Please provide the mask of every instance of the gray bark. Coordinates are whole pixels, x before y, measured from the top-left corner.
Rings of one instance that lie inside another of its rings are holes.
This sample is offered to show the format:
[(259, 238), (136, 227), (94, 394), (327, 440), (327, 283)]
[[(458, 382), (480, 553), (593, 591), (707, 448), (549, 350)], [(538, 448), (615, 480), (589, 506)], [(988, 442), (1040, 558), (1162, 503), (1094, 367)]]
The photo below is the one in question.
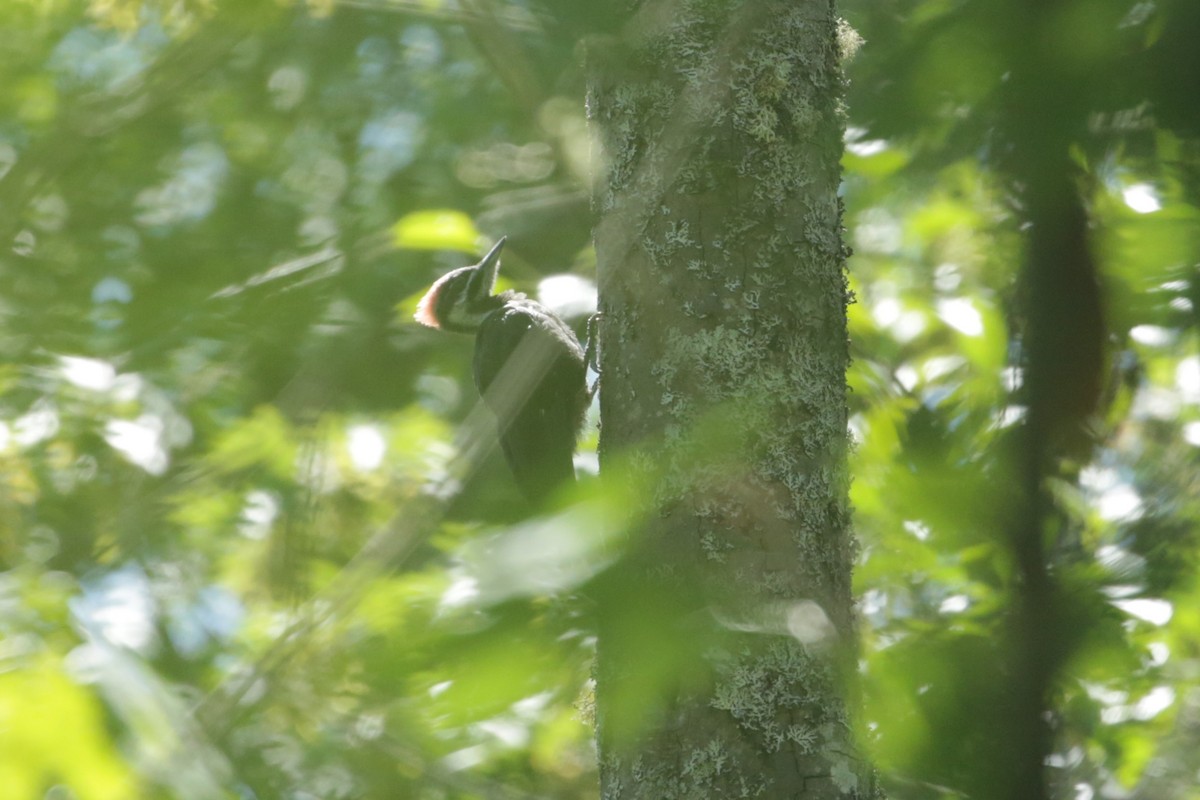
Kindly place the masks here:
[[(607, 171), (595, 193), (601, 311), (601, 462), (606, 481), (623, 483), (649, 512), (601, 601), (597, 702), (603, 798), (869, 797), (875, 792), (870, 770), (856, 751), (845, 691), (853, 682), (855, 629), (849, 576), (855, 549), (849, 528), (845, 374), (848, 358), (845, 312), (848, 297), (838, 189), (843, 130), (838, 22), (830, 0), (669, 0), (644, 4), (619, 41), (596, 44), (589, 54), (589, 115), (602, 143)], [(645, 677), (670, 647), (678, 661), (674, 682)]]

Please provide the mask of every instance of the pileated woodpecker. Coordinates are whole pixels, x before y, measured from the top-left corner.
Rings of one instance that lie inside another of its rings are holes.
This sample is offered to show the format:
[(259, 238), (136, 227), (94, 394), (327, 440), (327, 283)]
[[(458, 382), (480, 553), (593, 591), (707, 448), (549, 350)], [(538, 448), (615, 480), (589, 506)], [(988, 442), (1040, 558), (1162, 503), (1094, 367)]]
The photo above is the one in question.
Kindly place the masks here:
[(506, 239), (502, 237), (478, 264), (453, 270), (435, 282), (418, 304), (415, 321), (442, 330), (476, 334), (473, 368), (474, 382), (485, 404), (497, 417), (501, 447), (518, 486), (530, 500), (538, 504), (564, 482), (574, 480), (573, 457), (576, 440), (591, 398), (586, 379), (585, 353), (572, 329), (551, 310), (513, 290), (492, 295), (499, 268), (499, 253)]

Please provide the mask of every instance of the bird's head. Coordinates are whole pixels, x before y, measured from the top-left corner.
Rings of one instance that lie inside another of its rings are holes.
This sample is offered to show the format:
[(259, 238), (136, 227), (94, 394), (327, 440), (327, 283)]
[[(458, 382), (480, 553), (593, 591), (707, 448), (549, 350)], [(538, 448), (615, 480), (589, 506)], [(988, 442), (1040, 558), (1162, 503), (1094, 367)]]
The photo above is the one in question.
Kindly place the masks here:
[(492, 293), (497, 277), (499, 265), (499, 253), (507, 239), (503, 236), (483, 258), (479, 263), (451, 271), (435, 282), (419, 302), (414, 317), (417, 322), (430, 327), (451, 331), (469, 333), (477, 331), (484, 317), (497, 306), (497, 302)]

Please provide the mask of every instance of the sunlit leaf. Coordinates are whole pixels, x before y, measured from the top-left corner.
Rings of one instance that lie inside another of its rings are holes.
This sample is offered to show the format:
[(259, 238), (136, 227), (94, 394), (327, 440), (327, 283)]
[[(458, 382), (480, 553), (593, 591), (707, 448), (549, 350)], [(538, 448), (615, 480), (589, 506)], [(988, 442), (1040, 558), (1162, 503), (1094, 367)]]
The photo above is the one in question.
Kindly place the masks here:
[[(43, 657), (20, 671), (0, 674), (0, 781), (6, 797), (16, 800), (32, 800), (42, 797), (47, 785), (62, 784), (81, 800), (124, 800), (137, 794), (133, 776), (107, 731), (104, 714), (99, 703), (91, 693), (64, 676), (61, 663)], [(70, 720), (69, 735), (64, 735), (63, 723)]]
[(402, 249), (427, 250), (457, 250), (467, 252), (474, 251), (482, 237), (468, 214), (453, 210), (430, 210), (409, 213), (392, 226), (392, 236), (395, 246)]

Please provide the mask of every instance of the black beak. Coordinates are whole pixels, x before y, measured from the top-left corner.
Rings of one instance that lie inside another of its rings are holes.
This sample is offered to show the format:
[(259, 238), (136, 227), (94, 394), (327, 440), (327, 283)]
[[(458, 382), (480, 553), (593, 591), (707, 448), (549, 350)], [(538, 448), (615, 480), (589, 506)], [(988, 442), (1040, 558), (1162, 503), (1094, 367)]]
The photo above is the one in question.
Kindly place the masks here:
[(490, 296), (497, 278), (499, 266), (499, 254), (508, 237), (500, 238), (476, 266), (467, 287), (467, 297), (473, 301)]

